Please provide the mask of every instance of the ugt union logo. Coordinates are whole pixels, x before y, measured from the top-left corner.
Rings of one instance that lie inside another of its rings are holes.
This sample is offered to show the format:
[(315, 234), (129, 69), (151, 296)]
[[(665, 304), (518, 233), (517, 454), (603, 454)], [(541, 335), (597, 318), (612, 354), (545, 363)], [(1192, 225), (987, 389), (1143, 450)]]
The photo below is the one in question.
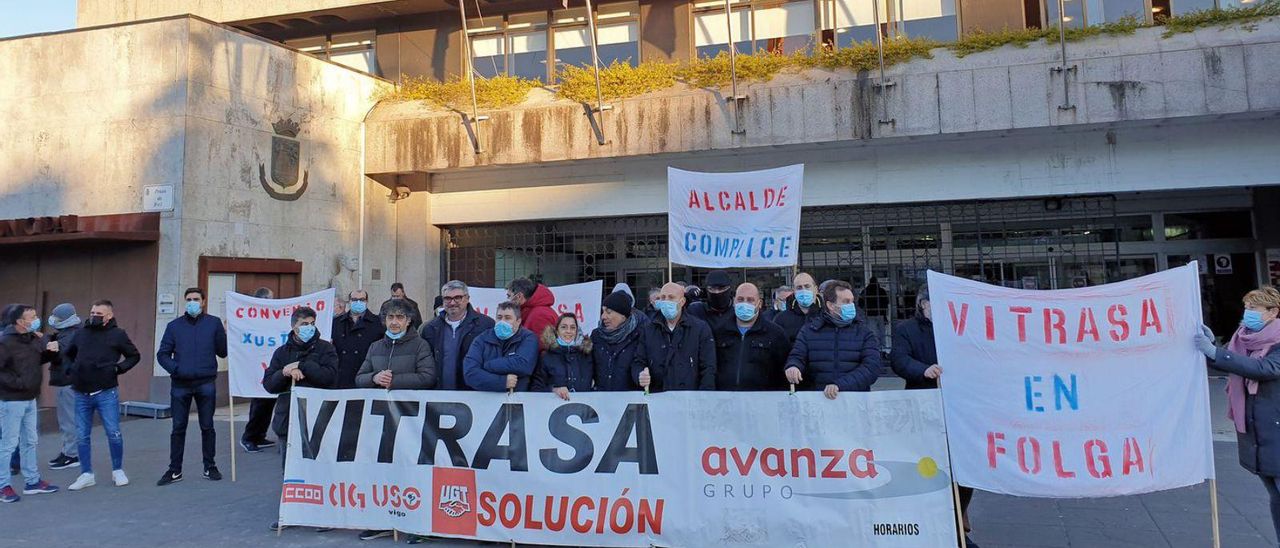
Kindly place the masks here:
[(477, 528), (477, 521), (474, 509), (476, 502), (476, 486), (475, 471), (471, 469), (433, 467), (433, 490), (437, 495), (436, 503), (432, 507), (432, 531), (438, 533), (463, 536), (475, 536)]

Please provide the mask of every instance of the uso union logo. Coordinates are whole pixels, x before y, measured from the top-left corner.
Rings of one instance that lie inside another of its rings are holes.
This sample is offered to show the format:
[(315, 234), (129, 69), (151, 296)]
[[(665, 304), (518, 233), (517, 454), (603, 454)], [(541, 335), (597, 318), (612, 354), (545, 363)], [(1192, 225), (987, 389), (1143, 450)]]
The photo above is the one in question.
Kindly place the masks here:
[(301, 197), (308, 187), (308, 173), (302, 170), (301, 185), (299, 181), (301, 145), (297, 137), (300, 131), (299, 124), (290, 119), (283, 119), (273, 123), (274, 134), (271, 141), (271, 158), (270, 181), (268, 179), (266, 165), (259, 164), (260, 181), (264, 190), (273, 198), (284, 201), (294, 201)]

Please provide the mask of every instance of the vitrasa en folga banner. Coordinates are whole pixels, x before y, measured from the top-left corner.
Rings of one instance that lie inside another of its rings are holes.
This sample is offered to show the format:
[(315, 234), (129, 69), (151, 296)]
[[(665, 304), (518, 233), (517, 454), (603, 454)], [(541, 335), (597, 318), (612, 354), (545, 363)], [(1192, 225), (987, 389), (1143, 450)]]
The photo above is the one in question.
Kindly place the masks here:
[(1194, 264), (1123, 282), (1077, 289), (1042, 291), (1009, 289), (929, 271), (930, 300), (939, 362), (945, 371), (943, 387), (952, 460), (960, 484), (984, 490), (1022, 496), (1059, 497), (1094, 497), (1136, 494), (1196, 484), (1214, 477), (1205, 361), (1192, 342), (1201, 322), (1199, 277)]
[(845, 393), (833, 402), (820, 394), (671, 392), (646, 396), (640, 393), (580, 393), (567, 403), (547, 393), (490, 394), (473, 392), (297, 389), (290, 418), (289, 445), (280, 512), (283, 524), (364, 529), (395, 529), (409, 533), (508, 542), (586, 546), (659, 546), (770, 545), (934, 547), (955, 545), (957, 539), (938, 391)]

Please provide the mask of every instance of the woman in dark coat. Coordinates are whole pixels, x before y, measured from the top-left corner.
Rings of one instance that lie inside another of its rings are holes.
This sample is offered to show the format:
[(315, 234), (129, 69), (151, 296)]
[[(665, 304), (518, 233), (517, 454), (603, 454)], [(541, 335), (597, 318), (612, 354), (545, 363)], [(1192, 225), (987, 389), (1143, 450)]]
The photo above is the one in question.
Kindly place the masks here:
[(1230, 373), (1227, 390), (1229, 407), (1228, 415), (1233, 421), (1237, 432), (1239, 457), (1242, 466), (1260, 477), (1269, 495), (1273, 525), (1280, 534), (1280, 381), (1280, 322), (1275, 321), (1280, 313), (1280, 291), (1268, 286), (1248, 292), (1243, 299), (1245, 310), (1240, 326), (1225, 347), (1215, 346), (1213, 332), (1204, 325), (1195, 338), (1197, 346), (1216, 368)]
[(576, 316), (571, 313), (565, 313), (558, 318), (555, 328), (547, 328), (542, 335), (542, 343), (547, 349), (541, 356), (536, 376), (535, 383), (541, 390), (550, 390), (562, 399), (569, 400), (569, 392), (584, 392), (593, 390), (593, 364), (591, 356), (592, 341), (583, 337), (580, 331)]

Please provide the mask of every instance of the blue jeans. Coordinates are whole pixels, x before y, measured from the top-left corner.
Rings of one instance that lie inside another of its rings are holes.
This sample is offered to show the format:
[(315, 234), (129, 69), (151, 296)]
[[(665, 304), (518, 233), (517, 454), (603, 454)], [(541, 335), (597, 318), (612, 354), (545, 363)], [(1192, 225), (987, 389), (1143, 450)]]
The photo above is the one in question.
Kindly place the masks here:
[(171, 403), (173, 426), (171, 438), (169, 471), (181, 473), (183, 465), (186, 435), (192, 401), (196, 404), (201, 433), (203, 466), (205, 470), (214, 467), (215, 447), (214, 415), (216, 392), (216, 384), (213, 380), (192, 386), (175, 384), (171, 386)]
[[(27, 485), (38, 484), (40, 480), (37, 464), (37, 410), (36, 399), (21, 401), (0, 401), (0, 455), (11, 455), (16, 447), (20, 452), (21, 458), (22, 474)], [(11, 472), (7, 466), (0, 466), (0, 488), (12, 485)]]
[(76, 392), (76, 412), (78, 436), (78, 452), (79, 462), (82, 473), (92, 473), (91, 438), (94, 411), (100, 416), (107, 437), (113, 470), (122, 470), (123, 440), (120, 427), (118, 388), (111, 388), (92, 395), (80, 392)]

